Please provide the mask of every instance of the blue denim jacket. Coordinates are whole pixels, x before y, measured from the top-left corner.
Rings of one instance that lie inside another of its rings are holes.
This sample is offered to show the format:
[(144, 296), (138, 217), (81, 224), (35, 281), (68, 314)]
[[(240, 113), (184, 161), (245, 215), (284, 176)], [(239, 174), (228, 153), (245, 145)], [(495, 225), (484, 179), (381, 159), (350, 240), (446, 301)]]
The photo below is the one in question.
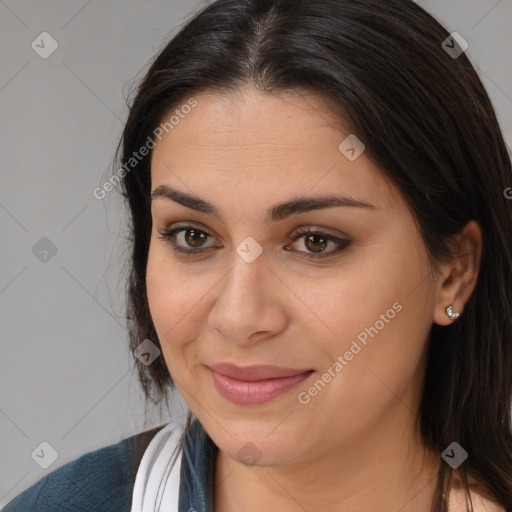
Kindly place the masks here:
[[(117, 443), (86, 454), (75, 460), (55, 470), (18, 495), (3, 508), (1, 512), (130, 512), (135, 477), (144, 451), (153, 437), (163, 426), (136, 435)], [(218, 449), (197, 419), (194, 419), (185, 439), (180, 474), (179, 501), (179, 512), (213, 512), (213, 479), (216, 454)]]

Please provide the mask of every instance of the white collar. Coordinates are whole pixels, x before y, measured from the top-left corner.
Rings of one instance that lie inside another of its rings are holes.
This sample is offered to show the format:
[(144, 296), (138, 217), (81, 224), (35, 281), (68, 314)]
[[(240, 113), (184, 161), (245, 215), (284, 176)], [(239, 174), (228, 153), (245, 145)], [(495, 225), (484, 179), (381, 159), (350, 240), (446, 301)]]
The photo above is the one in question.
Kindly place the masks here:
[(134, 487), (131, 512), (178, 512), (179, 487), (182, 450), (177, 450), (184, 426), (178, 423), (169, 423), (157, 433), (146, 448), (137, 472)]

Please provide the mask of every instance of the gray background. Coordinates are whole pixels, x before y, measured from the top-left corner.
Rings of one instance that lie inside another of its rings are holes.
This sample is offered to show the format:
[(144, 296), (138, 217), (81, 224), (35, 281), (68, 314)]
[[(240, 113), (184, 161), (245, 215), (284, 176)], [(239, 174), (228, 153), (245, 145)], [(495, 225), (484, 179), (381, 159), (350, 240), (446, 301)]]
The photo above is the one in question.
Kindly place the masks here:
[[(177, 0), (78, 0), (70, 1), (0, 0), (0, 221), (2, 231), (0, 281), (1, 348), (0, 361), (0, 508), (39, 478), (80, 455), (170, 420), (182, 421), (186, 411), (179, 397), (172, 398), (172, 417), (151, 408), (145, 422), (144, 404), (130, 358), (122, 316), (124, 311), (123, 294), (127, 248), (123, 205), (115, 190), (101, 201), (94, 198), (91, 191), (100, 184), (111, 162), (127, 113), (125, 97), (152, 57), (184, 21), (206, 2)], [(479, 72), (495, 106), (510, 147), (512, 143), (512, 67), (510, 53), (512, 46), (512, 0), (426, 0), (417, 2), (443, 22), (450, 31), (458, 31), (469, 43), (468, 53)], [(45, 440), (58, 452), (58, 459), (46, 470), (39, 467), (30, 455)], [(43, 60), (30, 45), (45, 30), (58, 42), (57, 51)], [(32, 249), (44, 236), (58, 249), (41, 262)]]

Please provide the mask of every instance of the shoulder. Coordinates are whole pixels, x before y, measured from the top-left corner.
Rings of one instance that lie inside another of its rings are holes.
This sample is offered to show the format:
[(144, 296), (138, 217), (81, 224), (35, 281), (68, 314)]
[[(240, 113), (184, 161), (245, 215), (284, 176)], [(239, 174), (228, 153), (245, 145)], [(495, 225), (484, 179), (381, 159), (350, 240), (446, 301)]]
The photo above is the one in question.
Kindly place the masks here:
[(131, 501), (136, 472), (143, 454), (151, 439), (165, 426), (161, 426), (130, 437), (119, 442), (85, 454), (48, 474), (17, 496), (3, 508), (1, 512), (65, 512), (71, 510), (75, 512), (103, 511), (113, 512), (130, 511)]

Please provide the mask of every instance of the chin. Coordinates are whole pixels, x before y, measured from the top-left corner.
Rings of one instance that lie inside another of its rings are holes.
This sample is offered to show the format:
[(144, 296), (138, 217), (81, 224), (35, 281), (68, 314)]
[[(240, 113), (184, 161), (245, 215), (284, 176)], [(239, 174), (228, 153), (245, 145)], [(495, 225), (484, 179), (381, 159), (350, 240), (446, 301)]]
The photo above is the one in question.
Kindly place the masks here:
[(219, 447), (226, 455), (238, 462), (248, 466), (268, 467), (288, 464), (293, 458), (297, 456), (296, 443), (293, 449), (291, 445), (287, 446), (280, 443), (264, 440), (252, 440), (248, 438), (245, 440), (232, 440), (226, 442), (224, 447)]
[(248, 421), (236, 421), (236, 431), (230, 423), (217, 418), (221, 426), (215, 421), (205, 422), (200, 420), (209, 435), (215, 443), (228, 457), (248, 466), (276, 466), (286, 464), (296, 459), (298, 454), (297, 448), (301, 446), (299, 435), (296, 439), (289, 431), (289, 426), (286, 431), (274, 428), (280, 423), (274, 420), (265, 422), (259, 421), (255, 424)]

